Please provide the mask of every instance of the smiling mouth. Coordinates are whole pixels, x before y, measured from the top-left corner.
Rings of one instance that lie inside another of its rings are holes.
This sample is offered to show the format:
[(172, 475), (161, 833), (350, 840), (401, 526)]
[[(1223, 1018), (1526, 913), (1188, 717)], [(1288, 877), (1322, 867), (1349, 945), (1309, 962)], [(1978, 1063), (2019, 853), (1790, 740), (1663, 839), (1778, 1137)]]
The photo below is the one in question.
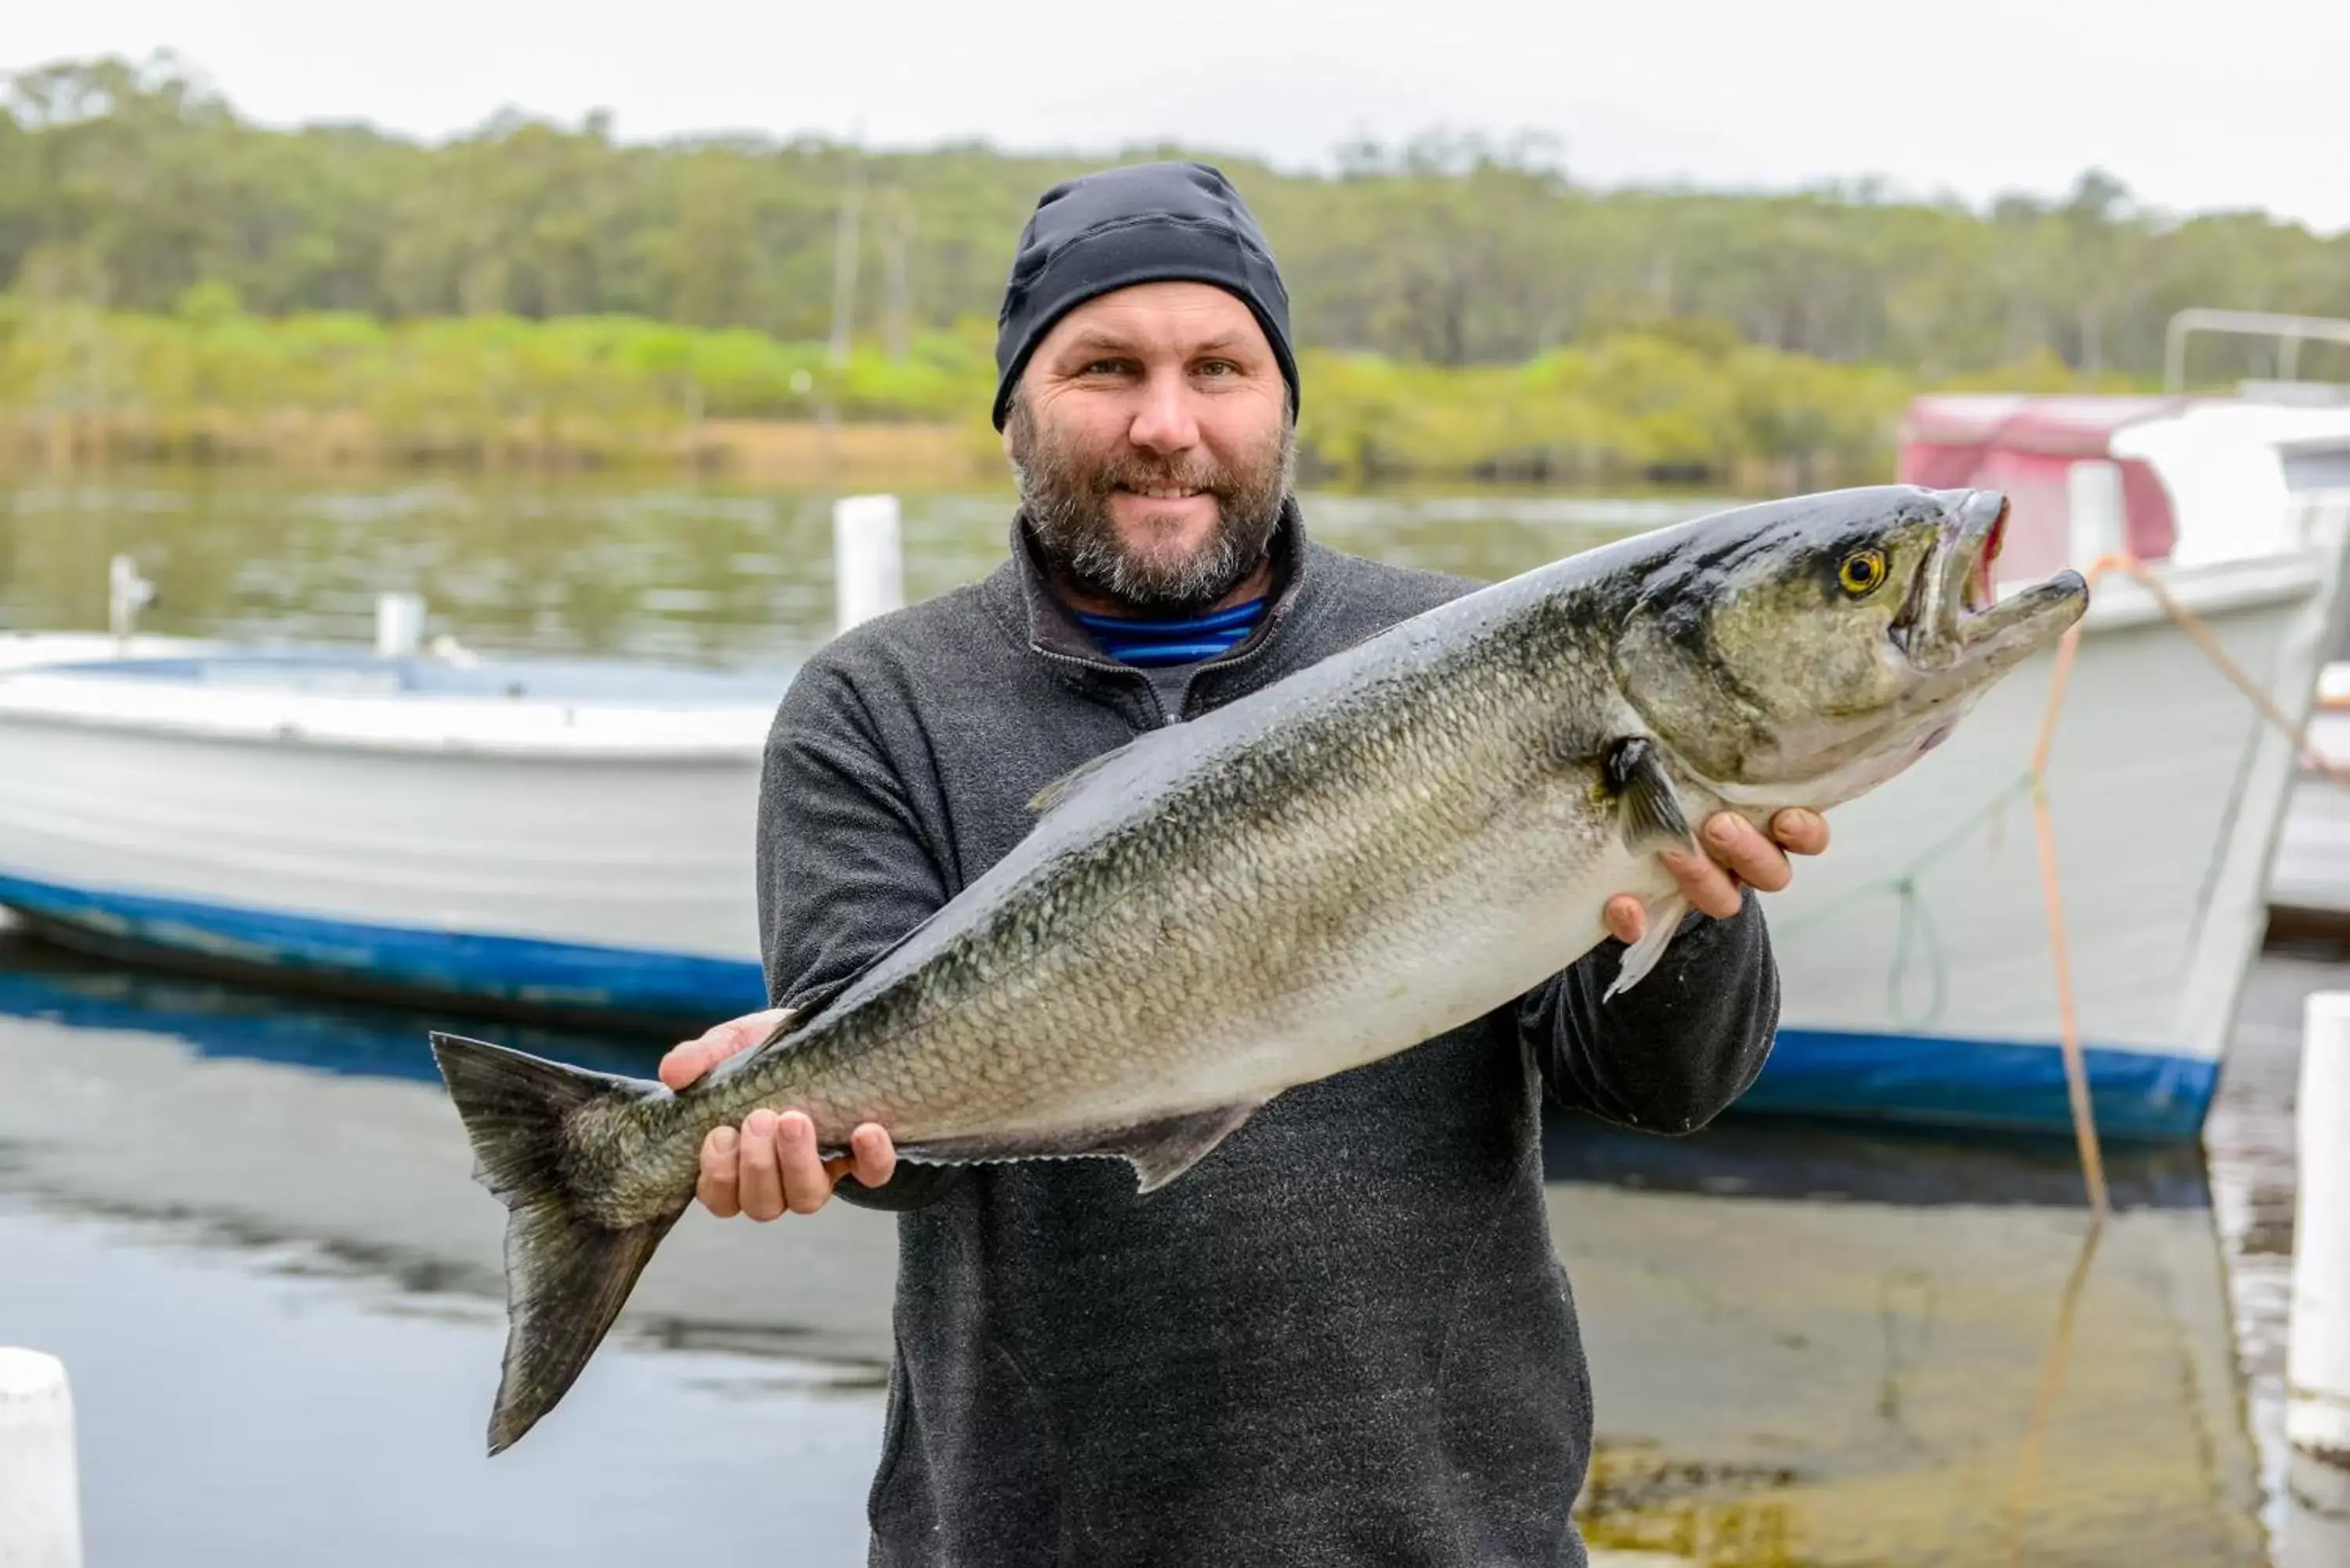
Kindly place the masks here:
[(1166, 487), (1142, 487), (1121, 485), (1117, 488), (1122, 493), (1159, 501), (1173, 501), (1189, 499), (1206, 493), (1203, 490), (1193, 488)]

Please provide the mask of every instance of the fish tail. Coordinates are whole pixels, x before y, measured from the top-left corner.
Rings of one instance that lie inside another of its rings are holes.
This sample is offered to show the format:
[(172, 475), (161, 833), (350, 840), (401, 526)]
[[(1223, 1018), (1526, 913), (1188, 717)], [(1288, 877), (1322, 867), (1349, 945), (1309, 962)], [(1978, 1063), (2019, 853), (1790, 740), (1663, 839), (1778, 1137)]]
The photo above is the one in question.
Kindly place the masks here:
[(435, 1033), (431, 1046), (476, 1155), (476, 1178), (509, 1209), (504, 1251), (509, 1331), (488, 1437), (493, 1456), (509, 1447), (559, 1401), (603, 1340), (641, 1272), (691, 1199), (681, 1195), (675, 1210), (639, 1223), (619, 1227), (598, 1218), (587, 1206), (576, 1142), (566, 1135), (580, 1112), (599, 1103), (642, 1098), (654, 1087), (639, 1081), (577, 1069), (477, 1041)]

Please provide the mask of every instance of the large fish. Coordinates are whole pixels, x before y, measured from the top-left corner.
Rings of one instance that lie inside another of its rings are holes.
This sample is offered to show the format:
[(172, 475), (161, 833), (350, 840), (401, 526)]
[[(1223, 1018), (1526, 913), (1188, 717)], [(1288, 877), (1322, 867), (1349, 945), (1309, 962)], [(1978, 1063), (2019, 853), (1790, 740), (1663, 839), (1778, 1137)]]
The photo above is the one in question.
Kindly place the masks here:
[(1445, 604), (1221, 710), (1139, 738), (1043, 792), (1034, 829), (1014, 850), (808, 1020), (797, 1020), (681, 1094), (437, 1033), (432, 1047), (478, 1157), (478, 1178), (506, 1205), (509, 1335), (489, 1436), (494, 1454), (516, 1440), (567, 1392), (694, 1191), (703, 1136), (761, 1107), (805, 1109), (828, 1154), (868, 1119), (889, 1129), (902, 1160), (938, 1163), (1107, 1155), (1128, 1159), (1145, 1192), (1171, 1182), (1284, 1089), (1384, 1058), (1484, 1013), (1565, 967), (1602, 940), (1604, 901), (1627, 891), (1646, 900), (1648, 936), (1626, 953), (1609, 995), (1654, 966), (1685, 911), (1657, 851), (1692, 844), (1691, 826), (1725, 805), (1761, 824), (1781, 806), (1832, 807), (1892, 778), (1942, 739), (1987, 685), (2082, 616), (2087, 588), (2069, 571), (1992, 604), (1988, 583), (2007, 506), (1998, 493), (1887, 487), (1841, 492), (1730, 511), (1577, 555)]

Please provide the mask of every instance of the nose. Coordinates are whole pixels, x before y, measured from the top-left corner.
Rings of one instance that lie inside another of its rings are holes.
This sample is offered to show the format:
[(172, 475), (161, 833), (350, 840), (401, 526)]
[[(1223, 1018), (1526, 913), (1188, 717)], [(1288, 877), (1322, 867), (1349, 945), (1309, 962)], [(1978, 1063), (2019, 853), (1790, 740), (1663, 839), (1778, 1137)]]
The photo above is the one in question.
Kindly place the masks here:
[(1193, 449), (1200, 441), (1199, 421), (1193, 403), (1196, 396), (1180, 374), (1153, 374), (1140, 390), (1141, 402), (1129, 424), (1128, 438), (1132, 445), (1159, 455), (1174, 455)]

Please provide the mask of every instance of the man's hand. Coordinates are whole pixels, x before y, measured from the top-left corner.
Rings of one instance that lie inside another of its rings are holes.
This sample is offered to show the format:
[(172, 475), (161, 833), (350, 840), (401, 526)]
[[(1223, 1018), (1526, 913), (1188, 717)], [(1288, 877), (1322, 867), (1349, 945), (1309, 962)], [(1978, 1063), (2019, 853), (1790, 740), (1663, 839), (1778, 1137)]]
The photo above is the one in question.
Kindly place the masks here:
[[(1734, 812), (1719, 812), (1706, 821), (1699, 836), (1705, 853), (1694, 856), (1669, 850), (1659, 856), (1679, 884), (1681, 894), (1693, 908), (1720, 919), (1734, 916), (1742, 906), (1742, 885), (1773, 893), (1788, 887), (1793, 876), (1786, 852), (1814, 857), (1826, 850), (1829, 836), (1826, 821), (1814, 812), (1791, 807), (1773, 815), (1768, 837)], [(1609, 933), (1628, 945), (1638, 942), (1647, 930), (1646, 913), (1639, 899), (1621, 894), (1607, 902), (1603, 916)]]
[[(817, 1158), (815, 1128), (809, 1116), (795, 1109), (780, 1115), (764, 1108), (753, 1112), (739, 1129), (724, 1126), (712, 1130), (702, 1143), (697, 1197), (719, 1219), (743, 1215), (764, 1223), (785, 1212), (813, 1213), (829, 1199), (839, 1178), (852, 1171), (865, 1187), (879, 1188), (894, 1175), (895, 1153), (889, 1133), (876, 1123), (861, 1124), (851, 1135), (851, 1155), (826, 1162)], [(785, 1009), (771, 1009), (718, 1024), (697, 1039), (673, 1047), (660, 1063), (659, 1077), (671, 1091), (681, 1091), (719, 1063), (763, 1042), (786, 1016)]]

